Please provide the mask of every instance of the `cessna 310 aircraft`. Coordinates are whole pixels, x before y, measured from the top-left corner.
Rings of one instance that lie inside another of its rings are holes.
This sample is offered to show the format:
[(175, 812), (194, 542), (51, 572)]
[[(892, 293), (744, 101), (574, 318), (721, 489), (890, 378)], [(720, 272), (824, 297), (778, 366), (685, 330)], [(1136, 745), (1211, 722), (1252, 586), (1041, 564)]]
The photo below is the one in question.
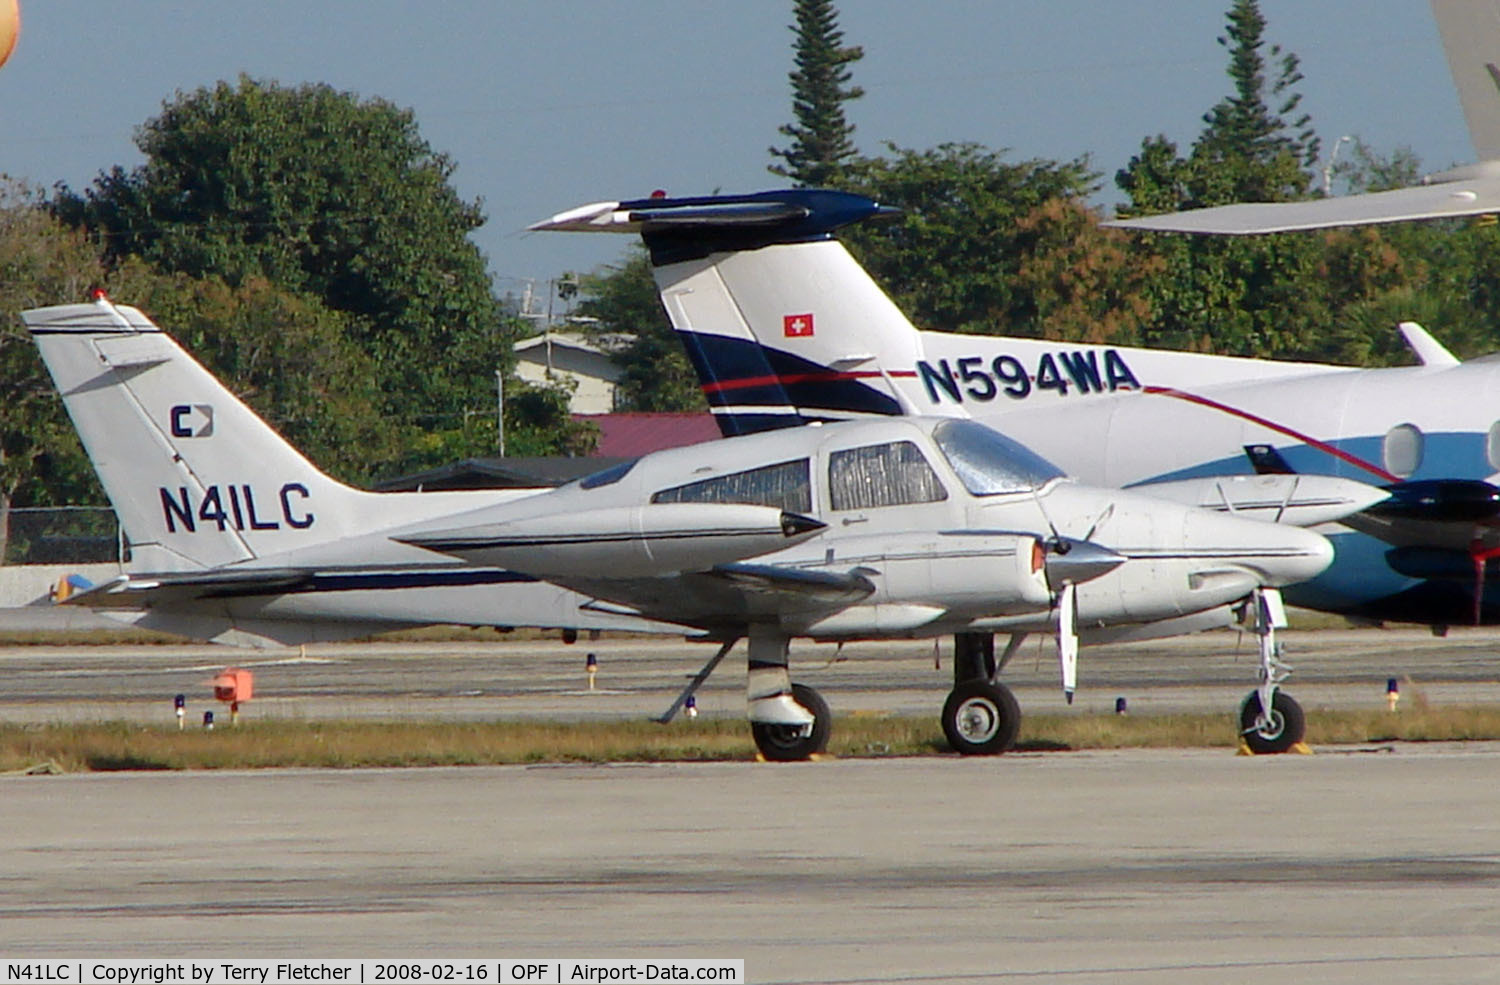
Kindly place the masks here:
[(1335, 544), (1335, 561), (1322, 576), (1288, 590), (1287, 600), (1307, 607), (1368, 617), (1429, 623), (1500, 622), (1500, 602), (1488, 563), (1500, 547), (1500, 414), (1473, 395), (1500, 391), (1500, 361), (1459, 362), (1415, 324), (1402, 327), (1423, 365), (1371, 370), (1033, 339), (918, 332), (834, 237), (838, 227), (896, 212), (862, 196), (825, 190), (795, 189), (746, 195), (595, 203), (559, 214), (532, 229), (639, 232), (648, 247), (662, 301), (699, 375), (703, 390), (724, 434), (739, 434), (796, 424), (897, 415), (965, 415), (1000, 428), (1085, 481), (1165, 495), (1196, 488), (1206, 502), (1223, 483), (1259, 473), (1297, 474), (1306, 483), (1297, 494), (1319, 498), (1318, 478), (1341, 477), (1377, 484), (1390, 493), (1325, 530)]
[[(344, 487), (316, 470), (139, 311), (101, 298), (23, 313), (131, 541), (131, 572), (67, 599), (148, 626), (224, 642), (305, 642), (413, 623), (591, 626), (694, 633), (722, 644), (690, 689), (706, 677), (740, 637), (749, 639), (748, 712), (757, 743), (769, 759), (806, 759), (827, 741), (829, 712), (816, 691), (790, 683), (787, 642), (795, 635), (830, 640), (1041, 628), (1058, 632), (1064, 690), (1075, 687), (1078, 637), (1160, 633), (1228, 621), (1232, 604), (1246, 600), (1261, 642), (1263, 677), (1241, 721), (1252, 744), (1274, 752), (1301, 739), (1302, 712), (1282, 691), (1273, 637), (1281, 587), (1323, 571), (1332, 551), (1317, 533), (1077, 483), (1022, 446), (970, 420), (878, 420), (723, 440), (652, 454), (553, 491), (375, 494)], [(1002, 752), (1015, 738), (1020, 713), (990, 654), (972, 653), (942, 715), (945, 733), (962, 752)], [(1271, 478), (1284, 509), (1315, 519), (1365, 505), (1367, 492), (1350, 486), (1341, 505), (1305, 502), (1291, 493), (1299, 479)], [(1246, 487), (1241, 499), (1263, 497), (1267, 489)]]
[[(741, 637), (748, 637), (750, 720), (766, 758), (806, 758), (827, 743), (827, 706), (813, 690), (791, 684), (786, 660), (791, 637), (835, 641), (1003, 630), (1058, 632), (1064, 692), (1075, 689), (1077, 639), (1103, 627), (1140, 626), (1145, 633), (1179, 631), (1183, 622), (1203, 617), (1223, 625), (1232, 604), (1253, 596), (1259, 621), (1269, 623), (1267, 590), (1311, 577), (1325, 568), (1332, 554), (1324, 538), (1300, 528), (1265, 523), (1067, 481), (1059, 469), (993, 430), (963, 419), (916, 418), (846, 424), (748, 436), (666, 450), (536, 497), (393, 531), (392, 539), (474, 562), (527, 571), (631, 615), (689, 625), (725, 643), (706, 671)], [(735, 502), (779, 509), (789, 530), (817, 530), (818, 536), (751, 560), (711, 565), (688, 564), (663, 577), (659, 561), (644, 570), (601, 560), (597, 543), (579, 544), (571, 531), (581, 518), (652, 509), (720, 510)], [(972, 667), (948, 697), (941, 721), (950, 743), (961, 752), (992, 753), (1010, 747), (1020, 721), (1015, 699), (995, 678), (1014, 649), (993, 666)], [(1246, 726), (1269, 750), (1296, 741), (1302, 715), (1293, 701), (1278, 689), (1273, 647)], [(1272, 708), (1271, 722), (1258, 720), (1259, 707)]]

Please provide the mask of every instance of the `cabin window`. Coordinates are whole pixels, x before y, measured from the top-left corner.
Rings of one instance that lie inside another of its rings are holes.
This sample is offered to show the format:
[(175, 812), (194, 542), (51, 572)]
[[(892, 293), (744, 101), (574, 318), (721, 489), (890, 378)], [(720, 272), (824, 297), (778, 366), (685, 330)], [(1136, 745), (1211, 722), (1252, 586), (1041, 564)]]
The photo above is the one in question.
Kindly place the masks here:
[(1500, 421), (1496, 421), (1489, 428), (1486, 445), (1486, 457), (1489, 465), (1492, 469), (1500, 471)]
[(793, 512), (811, 513), (810, 470), (808, 459), (800, 459), (715, 477), (658, 491), (651, 496), (652, 503), (727, 503), (769, 506)]
[(1424, 451), (1424, 435), (1415, 425), (1404, 423), (1391, 428), (1384, 437), (1382, 449), (1384, 466), (1387, 471), (1403, 479), (1409, 478), (1421, 467)]
[(947, 499), (947, 493), (936, 474), (913, 442), (902, 441), (832, 452), (829, 458), (829, 486), (831, 506), (837, 511), (933, 502)]

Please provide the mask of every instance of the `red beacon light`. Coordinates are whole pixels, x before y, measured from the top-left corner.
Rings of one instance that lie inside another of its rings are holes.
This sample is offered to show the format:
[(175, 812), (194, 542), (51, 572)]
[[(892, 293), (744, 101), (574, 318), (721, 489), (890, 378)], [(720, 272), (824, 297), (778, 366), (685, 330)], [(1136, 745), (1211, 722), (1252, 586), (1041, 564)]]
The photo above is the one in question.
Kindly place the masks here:
[(97, 302), (101, 301), (106, 302), (111, 301), (106, 291), (100, 287), (92, 287), (89, 292), (90, 300)]

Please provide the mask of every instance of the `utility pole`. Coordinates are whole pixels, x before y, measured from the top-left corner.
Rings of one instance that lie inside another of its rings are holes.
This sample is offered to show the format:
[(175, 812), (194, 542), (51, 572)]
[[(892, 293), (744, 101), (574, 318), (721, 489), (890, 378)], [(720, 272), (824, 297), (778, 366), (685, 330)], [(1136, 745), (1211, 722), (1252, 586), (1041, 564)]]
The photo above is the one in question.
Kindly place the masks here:
[(505, 455), (504, 418), (503, 372), (499, 369), (495, 369), (497, 404), (497, 432), (498, 454), (502, 459)]

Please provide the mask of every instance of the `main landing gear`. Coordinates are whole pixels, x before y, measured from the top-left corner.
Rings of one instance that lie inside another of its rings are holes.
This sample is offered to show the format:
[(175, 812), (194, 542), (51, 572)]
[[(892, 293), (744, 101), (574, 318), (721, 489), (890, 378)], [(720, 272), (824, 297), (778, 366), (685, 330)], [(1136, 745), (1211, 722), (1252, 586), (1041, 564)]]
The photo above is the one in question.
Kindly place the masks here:
[[(813, 687), (791, 683), (788, 668), (789, 638), (776, 632), (752, 627), (749, 634), (747, 690), (747, 712), (755, 745), (764, 759), (779, 762), (807, 760), (826, 750), (831, 728), (831, 711), (826, 701)], [(737, 637), (727, 640), (691, 681), (669, 709), (655, 720), (664, 724), (670, 721), (738, 641)]]
[(1019, 647), (1024, 634), (1014, 635), (1000, 659), (996, 660), (993, 635), (988, 633), (959, 633), (954, 636), (954, 687), (944, 704), (941, 722), (945, 737), (955, 750), (964, 755), (994, 755), (1004, 752), (1013, 746), (1019, 732), (1021, 712), (1013, 693), (995, 678)]

